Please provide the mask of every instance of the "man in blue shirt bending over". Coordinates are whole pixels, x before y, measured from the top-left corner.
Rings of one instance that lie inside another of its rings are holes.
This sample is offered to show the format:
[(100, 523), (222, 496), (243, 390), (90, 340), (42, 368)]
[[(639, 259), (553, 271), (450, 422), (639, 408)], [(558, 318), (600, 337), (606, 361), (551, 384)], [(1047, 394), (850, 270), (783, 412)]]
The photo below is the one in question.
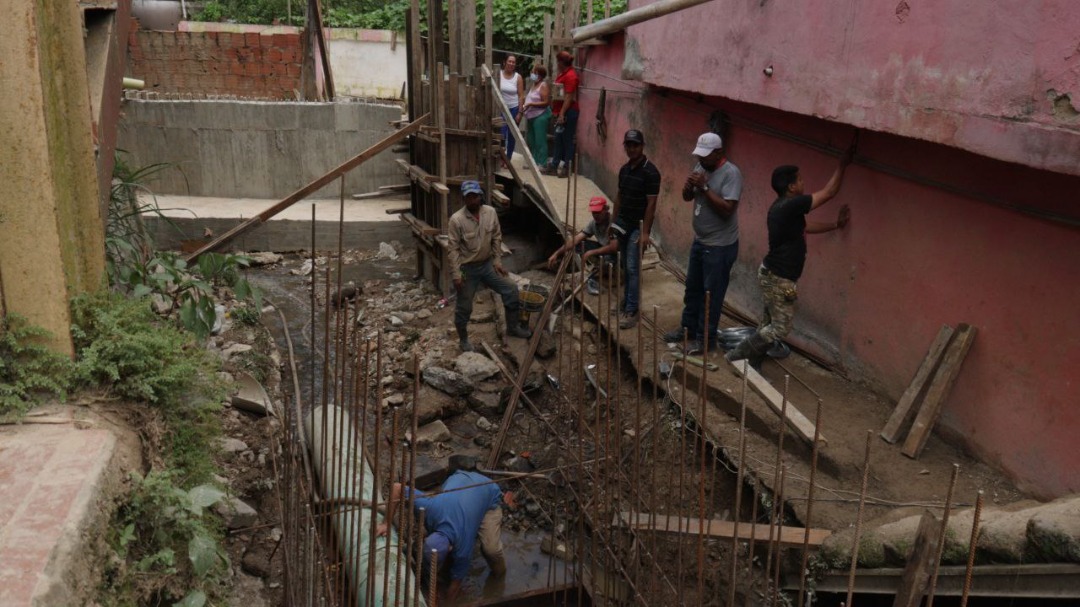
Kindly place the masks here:
[(479, 535), (481, 551), (494, 576), (505, 576), (506, 567), (501, 540), (502, 511), (500, 505), (503, 493), (492, 480), (477, 472), (459, 469), (451, 473), (438, 492), (429, 494), (395, 483), (392, 487), (385, 520), (378, 527), (376, 533), (379, 537), (387, 533), (397, 502), (408, 497), (410, 492), (415, 495), (414, 510), (426, 509), (425, 526), (427, 534), (424, 545), (425, 572), (429, 571), (432, 549), (437, 552), (439, 569), (448, 565), (451, 580), (447, 590), (447, 599), (453, 602), (461, 591), (461, 585), (469, 570), (473, 547)]

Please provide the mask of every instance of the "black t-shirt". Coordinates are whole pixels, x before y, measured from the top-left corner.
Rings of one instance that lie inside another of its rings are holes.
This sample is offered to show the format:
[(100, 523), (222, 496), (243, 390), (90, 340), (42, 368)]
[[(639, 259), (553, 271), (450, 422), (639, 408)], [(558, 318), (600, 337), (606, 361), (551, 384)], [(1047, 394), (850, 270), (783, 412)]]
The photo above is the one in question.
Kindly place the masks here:
[(767, 223), (769, 239), (769, 251), (763, 262), (766, 268), (775, 275), (794, 281), (799, 279), (803, 271), (807, 250), (805, 236), (806, 221), (805, 216), (812, 208), (812, 195), (801, 195), (789, 198), (778, 198), (770, 207), (767, 217)]
[(619, 199), (618, 220), (620, 224), (631, 229), (638, 222), (643, 220), (648, 203), (647, 196), (658, 196), (660, 189), (661, 175), (655, 165), (645, 157), (637, 166), (632, 166), (630, 162), (626, 163), (620, 170), (618, 183)]

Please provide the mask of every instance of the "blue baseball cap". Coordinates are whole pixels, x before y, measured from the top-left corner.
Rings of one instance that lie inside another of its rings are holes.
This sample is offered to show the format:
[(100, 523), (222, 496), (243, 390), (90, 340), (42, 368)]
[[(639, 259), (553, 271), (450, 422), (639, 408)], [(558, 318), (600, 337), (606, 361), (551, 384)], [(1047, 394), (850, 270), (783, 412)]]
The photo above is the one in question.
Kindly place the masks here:
[(461, 191), (463, 196), (466, 196), (470, 194), (475, 194), (483, 196), (484, 193), (478, 181), (464, 181), (461, 186)]
[(424, 544), (424, 561), (430, 566), (431, 551), (437, 551), (438, 566), (442, 564), (450, 553), (451, 545), (448, 537), (441, 532), (433, 532), (426, 537)]

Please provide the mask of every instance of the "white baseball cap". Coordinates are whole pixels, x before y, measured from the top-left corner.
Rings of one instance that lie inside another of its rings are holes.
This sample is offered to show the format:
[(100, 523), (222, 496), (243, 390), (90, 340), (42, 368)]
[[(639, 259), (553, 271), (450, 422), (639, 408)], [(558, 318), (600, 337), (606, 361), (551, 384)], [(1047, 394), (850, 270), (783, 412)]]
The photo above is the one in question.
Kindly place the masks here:
[(723, 148), (721, 137), (715, 133), (708, 132), (703, 134), (698, 138), (696, 146), (692, 155), (702, 157), (706, 156), (715, 150)]

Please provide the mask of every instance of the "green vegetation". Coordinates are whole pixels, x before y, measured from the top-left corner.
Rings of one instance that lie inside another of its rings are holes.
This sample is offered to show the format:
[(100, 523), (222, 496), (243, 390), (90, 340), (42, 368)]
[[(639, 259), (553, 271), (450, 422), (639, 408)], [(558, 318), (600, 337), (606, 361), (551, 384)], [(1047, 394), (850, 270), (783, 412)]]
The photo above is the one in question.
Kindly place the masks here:
[(214, 505), (224, 497), (224, 492), (209, 484), (198, 485), (186, 491), (177, 487), (177, 480), (171, 472), (152, 472), (144, 478), (134, 475), (136, 487), (127, 503), (120, 508), (114, 521), (112, 543), (124, 563), (110, 572), (112, 590), (105, 604), (160, 604), (199, 607), (218, 591), (227, 573), (229, 561), (220, 544), (222, 531), (213, 518), (204, 516), (204, 510)]
[(61, 398), (65, 396), (70, 381), (71, 361), (66, 357), (47, 349), (41, 342), (51, 336), (44, 329), (31, 325), (21, 316), (10, 315), (0, 318), (0, 421), (17, 420), (36, 403), (40, 394), (50, 393)]
[[(542, 53), (544, 15), (553, 13), (555, 0), (493, 0), (493, 48), (529, 55)], [(324, 21), (328, 27), (339, 27), (394, 30), (404, 32), (410, 0), (332, 0), (323, 3)], [(268, 24), (288, 22), (288, 6), (286, 0), (211, 0), (204, 5), (204, 9), (196, 18), (203, 21), (232, 21), (240, 23)], [(484, 0), (477, 0), (478, 29), (477, 40), (484, 40)], [(293, 3), (292, 25), (304, 25), (303, 3)], [(627, 0), (610, 0), (611, 15), (615, 15), (627, 11)], [(603, 0), (593, 0), (594, 20), (603, 18), (605, 4)], [(581, 11), (582, 24), (587, 19), (587, 4), (583, 4)], [(444, 14), (449, 10), (444, 6)]]

